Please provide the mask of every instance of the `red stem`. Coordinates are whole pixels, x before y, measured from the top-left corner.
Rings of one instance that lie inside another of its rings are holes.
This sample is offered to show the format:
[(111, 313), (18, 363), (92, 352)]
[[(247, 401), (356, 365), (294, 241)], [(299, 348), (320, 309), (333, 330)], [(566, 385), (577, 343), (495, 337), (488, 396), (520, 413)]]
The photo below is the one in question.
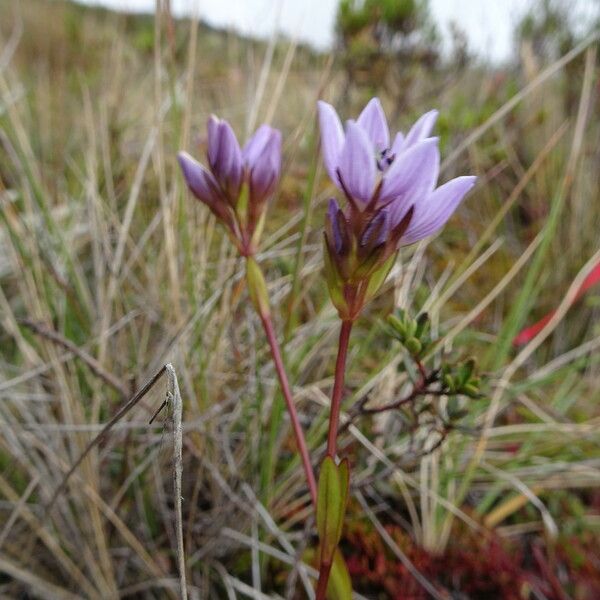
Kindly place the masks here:
[(326, 562), (321, 562), (318, 581), (316, 591), (316, 596), (315, 600), (325, 600), (327, 590), (328, 582), (331, 570), (332, 564), (331, 562), (325, 563)]
[(337, 438), (342, 396), (344, 385), (346, 361), (350, 335), (354, 321), (344, 320), (342, 323), (339, 337), (338, 352), (336, 363), (334, 385), (332, 394), (328, 436), (327, 451), (328, 455), (335, 459), (337, 445)]
[(427, 373), (423, 364), (421, 360), (417, 358), (418, 359), (415, 359), (421, 378), (421, 383), (420, 381), (419, 387), (424, 387), (427, 381)]
[(313, 505), (316, 507), (317, 499), (317, 486), (304, 435), (297, 413), (278, 343), (274, 331), (272, 320), (270, 315), (265, 315), (259, 314), (268, 341), (288, 411), (292, 424), (297, 445), (299, 450)]

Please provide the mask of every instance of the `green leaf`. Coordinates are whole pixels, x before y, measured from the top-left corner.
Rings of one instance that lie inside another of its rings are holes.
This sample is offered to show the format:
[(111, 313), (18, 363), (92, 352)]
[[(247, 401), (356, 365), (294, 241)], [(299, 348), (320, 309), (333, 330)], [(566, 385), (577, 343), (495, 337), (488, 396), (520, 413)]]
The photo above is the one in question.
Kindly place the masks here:
[(317, 529), (321, 545), (321, 562), (331, 562), (341, 536), (348, 492), (349, 476), (348, 461), (343, 461), (339, 468), (329, 455), (323, 460), (319, 477), (317, 500)]
[(344, 511), (348, 499), (349, 483), (349, 462), (347, 458), (344, 458), (338, 466), (338, 472), (340, 484), (340, 492), (342, 500), (344, 507)]
[(397, 333), (401, 342), (406, 336), (406, 329), (405, 325), (402, 320), (400, 320), (396, 315), (392, 314), (387, 317), (388, 322), (393, 328), (395, 333)]
[(463, 389), (463, 393), (473, 398), (475, 398), (479, 397), (479, 387), (472, 383), (468, 383), (464, 385)]
[(412, 356), (417, 356), (421, 353), (422, 349), (422, 345), (420, 341), (415, 337), (410, 336), (406, 340), (404, 344), (406, 348)]
[(349, 464), (348, 459), (343, 459), (338, 467), (338, 472), (340, 495), (340, 517), (338, 525), (336, 546), (340, 539), (341, 539), (347, 503), (348, 502), (349, 482)]
[(351, 579), (343, 556), (338, 548), (335, 552), (331, 571), (327, 589), (327, 600), (349, 600), (352, 596), (352, 590)]
[(322, 560), (328, 561), (332, 559), (337, 543), (336, 535), (338, 527), (340, 500), (339, 477), (335, 463), (331, 457), (327, 456), (322, 462), (318, 485), (317, 506), (317, 528), (321, 544)]
[(430, 323), (429, 322), (429, 317), (428, 313), (421, 313), (417, 318), (417, 327), (415, 335), (420, 340), (427, 332), (429, 328)]
[(476, 362), (474, 358), (470, 358), (464, 363), (463, 367), (465, 375), (465, 381), (469, 381), (469, 380), (474, 372), (476, 364)]

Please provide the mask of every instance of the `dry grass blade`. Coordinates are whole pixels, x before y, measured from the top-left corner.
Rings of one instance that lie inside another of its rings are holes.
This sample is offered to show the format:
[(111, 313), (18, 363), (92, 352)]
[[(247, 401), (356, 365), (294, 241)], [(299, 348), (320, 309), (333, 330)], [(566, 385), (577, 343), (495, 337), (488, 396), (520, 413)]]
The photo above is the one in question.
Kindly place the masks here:
[[(555, 313), (542, 330), (526, 345), (506, 368), (494, 393), (484, 421), (484, 429), (473, 459), (473, 463), (477, 463), (481, 460), (486, 444), (487, 436), (494, 422), (502, 396), (516, 372), (558, 325), (574, 301), (583, 282), (600, 260), (600, 249), (587, 262), (577, 275)], [(596, 53), (595, 48), (589, 50), (586, 59), (586, 68), (582, 92), (571, 150), (563, 182), (563, 194), (572, 186), (574, 173), (581, 150), (590, 102)]]
[[(256, 540), (237, 531), (230, 528), (224, 528), (221, 532), (224, 536), (228, 537), (250, 548), (255, 546), (262, 552), (271, 556), (283, 562), (293, 566), (297, 563), (296, 557), (280, 550), (275, 547), (262, 542), (256, 542)], [(308, 565), (303, 565), (309, 575), (315, 578), (318, 576), (318, 571), (314, 568)]]
[(246, 128), (246, 134), (249, 136), (255, 127), (260, 105), (262, 101), (269, 75), (271, 70), (271, 66), (278, 36), (278, 30), (277, 25), (281, 14), (282, 6), (280, 3), (278, 6), (278, 13), (275, 22), (275, 26), (271, 35), (269, 41), (265, 54), (256, 89), (248, 114)]
[(135, 407), (156, 383), (167, 369), (164, 365), (109, 421), (103, 428), (99, 434), (90, 442), (82, 453), (62, 479), (45, 507), (48, 512), (52, 507), (59, 495), (64, 491), (69, 479), (81, 464), (85, 458), (106, 436), (116, 423), (122, 419), (129, 411)]
[[(558, 528), (556, 523), (552, 516), (544, 504), (537, 495), (535, 491), (531, 489), (522, 481), (517, 477), (511, 474), (496, 468), (484, 461), (483, 460), (482, 467), (499, 478), (510, 482), (521, 494), (530, 503), (537, 508), (541, 515), (547, 532), (552, 538), (556, 538), (558, 532)], [(485, 521), (486, 526), (491, 527), (495, 526), (500, 521), (494, 521), (494, 517), (488, 516)]]
[(65, 349), (81, 360), (95, 375), (119, 393), (123, 399), (127, 399), (130, 394), (129, 387), (108, 371), (92, 356), (87, 352), (66, 338), (42, 324), (28, 319), (21, 319), (19, 322), (40, 336), (51, 341), (57, 345)]
[(591, 46), (600, 38), (600, 33), (594, 33), (585, 39), (561, 58), (541, 73), (522, 90), (512, 98), (499, 109), (482, 125), (473, 131), (444, 161), (442, 167), (443, 169), (455, 162), (458, 157), (475, 142), (487, 131), (503, 118), (529, 94), (533, 91), (541, 84), (551, 77)]
[(0, 571), (13, 578), (24, 583), (33, 595), (41, 600), (81, 600), (81, 596), (70, 592), (57, 586), (52, 583), (37, 576), (26, 569), (21, 568), (4, 558), (0, 554)]
[(33, 491), (37, 486), (39, 481), (39, 477), (35, 475), (31, 480), (18, 502), (15, 506), (12, 513), (6, 522), (0, 534), (0, 549), (2, 548), (14, 524), (19, 517), (20, 513)]
[(591, 353), (600, 348), (600, 336), (599, 336), (557, 357), (539, 369), (529, 377), (530, 381), (537, 381), (542, 380), (549, 375), (568, 364), (586, 355)]
[[(55, 559), (57, 564), (65, 571), (85, 594), (90, 598), (101, 598), (93, 585), (70, 556), (69, 557), (62, 547), (59, 541), (42, 521), (33, 512), (27, 503), (21, 509), (21, 514), (24, 521), (49, 550)], [(15, 504), (18, 504), (19, 497), (1, 475), (0, 478), (0, 491), (4, 497)]]
[(17, 18), (10, 37), (5, 46), (0, 57), (0, 73), (2, 73), (9, 65), (20, 42), (23, 32), (23, 19)]
[(542, 242), (542, 234), (538, 234), (509, 270), (484, 298), (464, 317), (440, 340), (439, 344), (449, 344), (481, 314), (507, 287), (524, 267)]
[(173, 461), (173, 468), (175, 516), (178, 567), (180, 578), (181, 594), (182, 600), (187, 600), (186, 568), (184, 550), (182, 502), (182, 482), (183, 460), (182, 452), (183, 442), (182, 412), (183, 408), (176, 372), (169, 362), (165, 367), (168, 383), (167, 395), (173, 406), (173, 450), (174, 454)]

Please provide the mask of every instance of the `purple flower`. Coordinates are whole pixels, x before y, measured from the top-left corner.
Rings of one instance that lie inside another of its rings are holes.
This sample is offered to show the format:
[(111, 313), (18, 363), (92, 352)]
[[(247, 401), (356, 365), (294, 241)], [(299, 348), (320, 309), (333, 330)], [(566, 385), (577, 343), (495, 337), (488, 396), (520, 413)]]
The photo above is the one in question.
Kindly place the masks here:
[[(243, 253), (252, 253), (260, 235), (261, 221), (269, 198), (274, 192), (279, 180), (281, 168), (281, 133), (267, 125), (262, 125), (248, 141), (242, 150), (230, 125), (225, 121), (211, 116), (208, 122), (208, 147), (207, 151), (208, 169), (184, 152), (178, 153), (178, 160), (188, 187), (195, 197), (208, 206), (221, 222), (225, 224)], [(243, 202), (239, 202), (243, 198), (247, 199)]]
[(468, 191), (473, 187), (476, 177), (458, 177), (436, 188), (440, 166), (438, 138), (430, 136), (437, 117), (437, 111), (427, 112), (415, 123), (407, 134), (397, 133), (392, 140), (380, 101), (375, 97), (367, 105), (356, 120), (349, 120), (344, 129), (334, 108), (321, 100), (318, 105), (323, 160), (330, 178), (345, 196), (348, 205), (342, 209), (334, 198), (330, 200), (325, 229), (327, 279), (332, 299), (343, 319), (354, 319), (383, 282), (399, 246), (414, 243), (436, 232), (446, 223)]
[(211, 171), (223, 190), (231, 198), (237, 201), (242, 181), (242, 153), (234, 132), (228, 122), (219, 119), (213, 115), (208, 120), (208, 160)]
[(434, 233), (442, 227), (453, 213), (462, 199), (475, 183), (476, 177), (461, 177), (451, 181), (436, 189), (440, 162), (438, 139), (430, 136), (438, 114), (435, 110), (424, 114), (413, 126), (407, 134), (397, 133), (392, 143), (385, 115), (379, 99), (373, 98), (363, 110), (356, 121), (348, 120), (345, 133), (334, 107), (319, 100), (318, 108), (323, 159), (330, 178), (346, 197), (349, 205), (349, 217), (365, 221), (357, 213), (372, 213), (385, 207), (388, 212), (386, 220), (388, 234), (399, 225), (412, 207), (414, 216), (399, 241), (399, 245), (411, 244)]
[(281, 153), (282, 139), (281, 132), (263, 124), (247, 142), (242, 152), (243, 162), (249, 177), (250, 192), (251, 198), (258, 202), (264, 198), (268, 198), (273, 192), (279, 180), (281, 168)]

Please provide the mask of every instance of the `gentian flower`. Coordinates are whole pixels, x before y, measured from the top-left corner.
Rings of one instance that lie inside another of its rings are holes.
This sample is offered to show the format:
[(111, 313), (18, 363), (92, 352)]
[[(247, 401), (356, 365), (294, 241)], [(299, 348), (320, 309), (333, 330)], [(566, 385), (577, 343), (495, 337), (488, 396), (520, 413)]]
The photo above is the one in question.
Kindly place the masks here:
[(281, 132), (263, 124), (248, 141), (242, 150), (229, 123), (212, 116), (208, 122), (207, 169), (185, 152), (179, 152), (178, 159), (186, 182), (193, 195), (207, 206), (225, 226), (241, 253), (246, 256), (254, 253), (263, 227), (266, 204), (278, 184), (281, 168)]
[(330, 178), (347, 199), (347, 207), (342, 209), (334, 198), (330, 201), (326, 222), (326, 241), (328, 280), (332, 296), (342, 318), (354, 318), (368, 299), (373, 296), (385, 278), (399, 247), (414, 243), (436, 232), (445, 224), (477, 179), (471, 176), (459, 177), (436, 188), (440, 165), (438, 138), (430, 136), (437, 117), (437, 111), (427, 112), (415, 123), (407, 134), (397, 133), (392, 140), (380, 100), (373, 97), (355, 121), (348, 120), (345, 132), (334, 108), (321, 100), (318, 105), (323, 160)]

